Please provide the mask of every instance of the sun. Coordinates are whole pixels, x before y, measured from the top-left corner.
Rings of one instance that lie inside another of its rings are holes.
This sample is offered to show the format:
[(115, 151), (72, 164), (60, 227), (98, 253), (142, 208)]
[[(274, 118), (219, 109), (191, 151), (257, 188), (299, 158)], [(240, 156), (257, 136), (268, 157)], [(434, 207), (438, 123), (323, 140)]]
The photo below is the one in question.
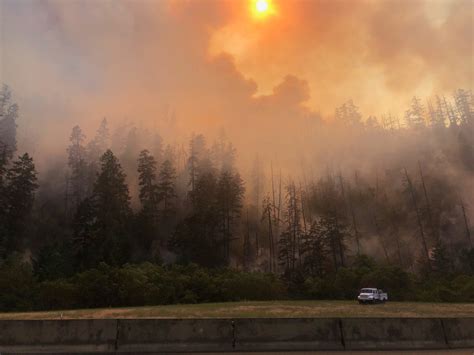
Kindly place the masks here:
[(251, 2), (252, 12), (255, 17), (259, 18), (263, 18), (275, 13), (274, 8), (272, 1), (273, 0), (252, 0)]
[(255, 3), (255, 10), (259, 13), (264, 13), (268, 11), (269, 9), (269, 4), (267, 0), (257, 0)]

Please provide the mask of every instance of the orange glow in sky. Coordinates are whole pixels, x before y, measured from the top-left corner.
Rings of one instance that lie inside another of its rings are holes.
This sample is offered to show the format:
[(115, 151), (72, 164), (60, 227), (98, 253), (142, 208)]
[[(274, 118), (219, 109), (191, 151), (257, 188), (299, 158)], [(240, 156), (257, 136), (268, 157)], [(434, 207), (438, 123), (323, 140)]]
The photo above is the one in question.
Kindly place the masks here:
[(252, 0), (251, 3), (252, 11), (254, 16), (258, 18), (262, 18), (274, 13), (274, 8), (272, 3), (271, 0)]

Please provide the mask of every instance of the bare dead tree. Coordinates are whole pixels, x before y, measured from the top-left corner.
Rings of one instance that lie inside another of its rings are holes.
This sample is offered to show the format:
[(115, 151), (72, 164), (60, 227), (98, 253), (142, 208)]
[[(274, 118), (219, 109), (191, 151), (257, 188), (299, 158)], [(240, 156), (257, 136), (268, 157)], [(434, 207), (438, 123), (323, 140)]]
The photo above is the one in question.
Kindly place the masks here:
[(380, 227), (376, 217), (376, 215), (374, 212), (373, 217), (373, 221), (376, 231), (377, 236), (379, 240), (383, 250), (385, 258), (386, 258), (388, 264), (389, 263), (390, 265), (390, 260), (385, 243), (384, 239), (380, 230)]
[(301, 207), (303, 222), (303, 226), (304, 234), (308, 233), (307, 232), (306, 214), (305, 211), (304, 198), (302, 186), (300, 181), (300, 197)]
[(466, 236), (468, 243), (471, 249), (473, 246), (472, 242), (471, 237), (468, 220), (467, 218), (465, 206), (463, 201), (461, 198), (460, 202), (463, 215), (464, 222), (465, 226)]
[(268, 224), (268, 228), (269, 250), (269, 254), (270, 272), (275, 272), (276, 271), (275, 248), (273, 226), (272, 212), (273, 208), (269, 197), (264, 199), (263, 206), (263, 211), (261, 221), (267, 220)]
[(250, 246), (250, 231), (249, 216), (248, 209), (247, 207), (246, 216), (247, 214), (246, 224), (247, 228), (246, 232), (244, 236), (243, 253), (244, 269), (247, 270), (249, 265), (250, 259), (250, 251), (251, 253)]
[[(353, 230), (354, 228), (354, 234), (356, 242), (357, 250), (357, 255), (361, 254), (360, 253), (360, 241), (358, 228), (354, 210), (353, 207), (352, 200), (349, 193), (349, 197), (347, 199), (347, 203), (349, 207), (349, 211), (351, 215)], [(346, 206), (346, 198), (344, 185), (342, 175), (340, 172), (339, 177), (341, 191), (344, 203)], [(350, 190), (350, 185), (349, 188)]]
[(422, 242), (422, 247), (427, 261), (427, 265), (431, 271), (431, 263), (429, 255), (429, 253), (426, 241), (425, 234), (420, 213), (417, 202), (415, 191), (411, 180), (409, 176), (406, 168), (404, 168), (404, 170), (407, 182), (410, 192), (414, 209), (416, 213), (417, 221)]
[(419, 167), (419, 171), (423, 189), (427, 211), (428, 217), (428, 221), (430, 225), (430, 228), (432, 233), (433, 241), (436, 242), (438, 241), (438, 235), (437, 230), (434, 224), (433, 219), (432, 210), (429, 198), (428, 199), (428, 194), (423, 174), (421, 164), (422, 163), (418, 162)]

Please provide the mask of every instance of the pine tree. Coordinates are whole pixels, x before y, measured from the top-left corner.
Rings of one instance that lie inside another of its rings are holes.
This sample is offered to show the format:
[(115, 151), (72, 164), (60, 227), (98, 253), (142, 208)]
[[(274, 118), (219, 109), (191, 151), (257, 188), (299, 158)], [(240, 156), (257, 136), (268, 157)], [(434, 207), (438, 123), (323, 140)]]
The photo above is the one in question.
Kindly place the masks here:
[(29, 216), (32, 210), (35, 196), (35, 192), (38, 187), (37, 180), (37, 174), (33, 160), (26, 152), (16, 160), (8, 170), (6, 174), (5, 199), (5, 218), (7, 234), (2, 242), (7, 253), (12, 250), (17, 250), (20, 245), (27, 222), (26, 220)]
[(298, 265), (295, 265), (297, 261), (301, 262), (302, 245), (301, 244), (302, 235), (301, 222), (301, 212), (299, 200), (294, 182), (290, 181), (286, 187), (287, 194), (286, 195), (286, 210), (284, 214), (284, 222), (286, 226), (285, 232), (281, 234), (279, 244), (280, 249), (279, 254), (280, 264), (284, 269), (286, 273), (294, 271)]
[(97, 207), (94, 198), (88, 197), (81, 201), (75, 213), (73, 223), (73, 245), (75, 261), (76, 266), (80, 271), (89, 268), (94, 267), (104, 258), (101, 254), (101, 245), (102, 237), (99, 235), (97, 219)]
[(220, 175), (217, 187), (217, 211), (220, 221), (220, 226), (224, 248), (224, 256), (225, 260), (229, 261), (230, 255), (230, 244), (233, 239), (233, 230), (241, 212), (243, 196), (245, 191), (241, 177), (238, 173), (234, 174), (228, 171), (223, 171)]
[(158, 198), (163, 207), (160, 212), (161, 218), (165, 221), (169, 219), (175, 214), (175, 210), (174, 201), (177, 197), (176, 190), (176, 172), (173, 166), (171, 161), (167, 159), (162, 163), (160, 171), (158, 181), (157, 190)]
[(474, 124), (474, 106), (473, 95), (468, 91), (461, 89), (459, 89), (455, 92), (454, 97), (456, 108), (461, 125)]
[(220, 238), (219, 221), (216, 204), (217, 198), (217, 179), (214, 168), (201, 173), (196, 177), (194, 190), (190, 192), (192, 212), (183, 221), (178, 224), (172, 238), (169, 243), (172, 250), (176, 252), (182, 260), (194, 262), (207, 267), (224, 266), (226, 262), (222, 251), (224, 247), (222, 239)]
[(359, 111), (359, 108), (354, 104), (352, 100), (349, 100), (342, 105), (336, 109), (335, 114), (336, 119), (346, 125), (351, 126), (357, 126), (361, 125), (361, 119), (362, 117)]
[(281, 233), (278, 242), (278, 259), (279, 265), (285, 275), (289, 275), (293, 269), (293, 264), (292, 260), (293, 252), (292, 235), (287, 231), (283, 231), (285, 232)]
[[(275, 226), (274, 228), (275, 222), (272, 217), (274, 208), (272, 201), (268, 195), (263, 201), (262, 205), (263, 205), (262, 211), (261, 222), (268, 224), (268, 231), (269, 257), (270, 271), (275, 272), (277, 268), (276, 265), (276, 253), (274, 232)], [(258, 242), (258, 238), (256, 238), (256, 249), (258, 250), (259, 247)]]
[(94, 186), (94, 192), (93, 194), (96, 207), (96, 222), (97, 236), (102, 239), (101, 246), (101, 250), (102, 260), (112, 264), (119, 264), (125, 261), (129, 251), (128, 245), (127, 234), (129, 219), (131, 215), (130, 200), (128, 187), (125, 182), (125, 175), (118, 160), (110, 150), (107, 150), (100, 159), (101, 168)]
[(18, 105), (12, 102), (11, 97), (11, 93), (8, 87), (5, 84), (0, 92), (0, 178), (1, 176), (1, 171), (7, 163), (13, 156), (13, 155), (16, 150), (16, 128), (17, 130), (16, 120), (18, 116)]
[(219, 140), (214, 143), (210, 151), (210, 155), (214, 166), (218, 168), (221, 171), (232, 171), (235, 163), (236, 154), (236, 150), (232, 144), (226, 140), (224, 136), (221, 136)]
[(158, 213), (159, 194), (158, 190), (156, 173), (157, 169), (157, 164), (154, 158), (148, 150), (142, 150), (140, 154), (138, 161), (139, 185), (140, 189), (139, 196), (144, 213), (155, 218), (157, 217)]
[(90, 193), (90, 186), (88, 186), (88, 174), (86, 158), (86, 150), (83, 144), (85, 136), (79, 126), (75, 126), (72, 131), (70, 138), (71, 143), (67, 150), (68, 154), (68, 164), (71, 170), (71, 188), (75, 206), (77, 207), (82, 200)]
[(109, 147), (109, 142), (110, 136), (109, 132), (107, 119), (103, 118), (95, 136), (93, 140), (89, 142), (87, 149), (89, 157), (89, 161), (94, 164), (95, 164)]
[(189, 184), (191, 188), (191, 194), (195, 189), (196, 185), (196, 181), (199, 173), (199, 166), (200, 162), (204, 157), (207, 153), (206, 144), (205, 139), (203, 135), (199, 135), (195, 136), (193, 135), (190, 142), (189, 155), (188, 161), (187, 163), (190, 176)]
[(319, 220), (315, 220), (312, 224), (309, 232), (304, 235), (302, 243), (303, 257), (304, 262), (303, 263), (304, 268), (311, 276), (323, 278), (325, 271), (325, 267), (327, 256), (327, 248), (324, 233), (323, 226)]
[(345, 267), (345, 256), (347, 248), (346, 245), (346, 240), (349, 235), (347, 225), (340, 221), (336, 214), (329, 214), (322, 217), (320, 222), (321, 226), (322, 235), (324, 236), (325, 243), (328, 247), (331, 253), (334, 265), (335, 271), (340, 267)]
[(446, 99), (443, 95), (443, 107), (449, 122), (449, 127), (457, 127), (458, 123), (458, 117), (454, 109), (452, 104), (446, 100)]
[(420, 99), (415, 96), (412, 99), (410, 109), (406, 111), (405, 118), (405, 119), (407, 123), (410, 128), (420, 128), (425, 126), (425, 111)]
[(0, 258), (6, 251), (7, 247), (7, 241), (10, 237), (7, 225), (9, 222), (7, 212), (8, 203), (7, 199), (6, 174), (9, 163), (16, 149), (16, 121), (18, 114), (18, 105), (12, 102), (11, 97), (11, 93), (8, 87), (5, 84), (0, 92)]
[(136, 217), (136, 226), (135, 231), (138, 238), (135, 238), (139, 253), (143, 259), (154, 259), (158, 251), (159, 229), (159, 205), (160, 201), (158, 189), (157, 172), (157, 163), (153, 155), (147, 150), (140, 151), (138, 162), (138, 174), (139, 196), (142, 207), (139, 213)]
[(446, 125), (446, 115), (441, 98), (437, 95), (436, 98), (436, 107), (434, 110), (434, 114), (433, 116), (434, 120), (432, 120), (432, 124), (436, 126), (443, 127), (443, 129)]

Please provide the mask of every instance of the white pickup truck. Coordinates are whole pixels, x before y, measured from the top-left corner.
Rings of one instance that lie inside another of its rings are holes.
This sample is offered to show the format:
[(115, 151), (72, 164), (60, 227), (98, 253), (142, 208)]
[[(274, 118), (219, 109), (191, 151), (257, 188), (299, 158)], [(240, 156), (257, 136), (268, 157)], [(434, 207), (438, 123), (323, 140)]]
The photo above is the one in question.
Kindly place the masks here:
[(360, 304), (369, 303), (375, 303), (384, 302), (388, 300), (388, 296), (386, 292), (385, 294), (381, 289), (371, 288), (363, 288), (362, 290), (361, 288), (358, 298), (358, 300)]

